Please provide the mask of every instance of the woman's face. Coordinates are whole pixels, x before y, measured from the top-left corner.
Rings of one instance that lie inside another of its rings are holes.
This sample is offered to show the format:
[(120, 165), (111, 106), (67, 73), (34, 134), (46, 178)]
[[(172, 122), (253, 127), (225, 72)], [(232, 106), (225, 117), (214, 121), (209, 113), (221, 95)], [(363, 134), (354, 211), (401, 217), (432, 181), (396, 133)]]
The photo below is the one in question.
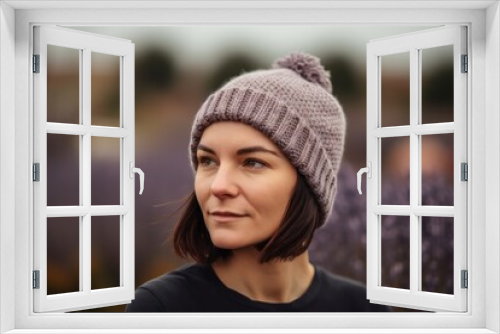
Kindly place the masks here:
[[(203, 214), (204, 220), (214, 246), (225, 249), (239, 249), (257, 244), (271, 237), (282, 221), (297, 180), (297, 171), (275, 144), (259, 131), (241, 122), (215, 122), (204, 130), (197, 151), (198, 166), (195, 177), (195, 193)], [(215, 212), (231, 212), (239, 216), (220, 216)]]

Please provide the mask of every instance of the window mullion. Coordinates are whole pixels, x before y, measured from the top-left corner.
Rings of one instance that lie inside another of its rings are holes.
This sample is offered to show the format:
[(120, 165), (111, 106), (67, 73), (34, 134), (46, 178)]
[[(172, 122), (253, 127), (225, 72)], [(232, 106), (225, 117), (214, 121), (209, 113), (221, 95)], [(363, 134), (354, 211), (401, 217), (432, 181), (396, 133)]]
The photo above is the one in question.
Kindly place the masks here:
[[(83, 267), (84, 261), (84, 249), (83, 247), (84, 243), (82, 238), (84, 231), (83, 232), (84, 221), (83, 216), (79, 216), (79, 291), (84, 291), (83, 281), (84, 283), (84, 265)], [(83, 160), (84, 145), (83, 136), (79, 134), (79, 202), (79, 206), (84, 209), (84, 179), (83, 166), (84, 158)], [(84, 121), (83, 113), (84, 109), (83, 96), (84, 79), (83, 76), (83, 50), (79, 50), (79, 123), (78, 127), (83, 127)], [(50, 124), (48, 122), (46, 127), (50, 128)]]
[[(82, 226), (80, 236), (80, 252), (82, 261), (80, 264), (80, 276), (82, 283), (82, 291), (90, 293), (91, 289), (91, 217), (90, 212), (86, 212), (82, 219)], [(89, 129), (91, 125), (91, 52), (89, 48), (84, 48), (83, 52), (81, 72), (82, 84), (81, 96), (82, 98), (82, 125)], [(91, 208), (91, 135), (88, 130), (82, 137), (82, 147), (80, 167), (82, 174), (82, 182), (83, 196), (82, 203), (84, 207)]]
[[(125, 254), (124, 229), (124, 225), (125, 221), (123, 215), (120, 215), (119, 219), (120, 221), (119, 234), (119, 247), (120, 251), (119, 262), (119, 266), (120, 270), (119, 275), (119, 285), (123, 288), (125, 281), (125, 273), (124, 269), (125, 263), (124, 252)], [(124, 206), (125, 202), (124, 195), (125, 179), (125, 168), (126, 162), (124, 161), (125, 157), (124, 150), (125, 139), (120, 137), (120, 205)], [(124, 130), (125, 116), (123, 111), (124, 105), (123, 101), (124, 95), (124, 86), (123, 81), (125, 80), (124, 71), (124, 57), (120, 55), (119, 59), (120, 65), (120, 88), (119, 86), (120, 98), (119, 102), (120, 106), (120, 130)]]
[(410, 134), (410, 206), (411, 210), (410, 219), (410, 290), (413, 294), (419, 290), (419, 285), (421, 274), (420, 247), (420, 217), (416, 215), (412, 210), (419, 205), (420, 173), (420, 137), (413, 130), (420, 122), (419, 112), (420, 90), (420, 73), (419, 50), (415, 48), (410, 48), (410, 127), (412, 130)]

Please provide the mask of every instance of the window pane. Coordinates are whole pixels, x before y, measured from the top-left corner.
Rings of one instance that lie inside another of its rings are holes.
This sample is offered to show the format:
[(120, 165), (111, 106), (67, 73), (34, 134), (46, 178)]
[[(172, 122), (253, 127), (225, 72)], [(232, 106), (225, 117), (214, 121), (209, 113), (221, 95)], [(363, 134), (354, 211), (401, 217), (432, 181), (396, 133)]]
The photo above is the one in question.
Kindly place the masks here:
[(381, 175), (382, 205), (410, 205), (410, 200), (409, 186), (410, 178), (409, 172), (410, 152), (410, 142), (409, 137), (391, 137), (387, 138), (381, 138)]
[(91, 121), (92, 125), (120, 127), (120, 58), (116, 56), (93, 52), (92, 51), (91, 68), (91, 76), (92, 80), (91, 89), (91, 111), (92, 109)]
[(384, 56), (381, 57), (381, 117), (382, 127), (405, 125), (409, 125), (410, 121), (410, 61), (409, 52), (404, 53)]
[(421, 59), (422, 77), (421, 81), (422, 87), (422, 124), (444, 122), (454, 122), (454, 108), (454, 86), (453, 63), (453, 45), (439, 47), (421, 50)]
[(80, 205), (79, 192), (79, 184), (80, 180), (79, 169), (79, 136), (55, 134), (47, 134), (47, 206), (59, 206)]
[(120, 138), (95, 137), (91, 137), (91, 195), (91, 205), (120, 205), (121, 202), (120, 197)]
[(52, 122), (80, 124), (80, 97), (79, 93), (80, 87), (79, 71), (80, 65), (80, 50), (50, 45), (47, 45), (47, 121)]
[(434, 292), (448, 294), (454, 294), (453, 280), (454, 264), (454, 219), (451, 217), (422, 217), (422, 287), (422, 291)]
[(450, 206), (454, 206), (454, 134), (440, 134), (436, 135), (426, 135), (421, 137), (422, 149), (421, 164), (422, 162), (422, 205)]
[(91, 271), (91, 289), (100, 289), (120, 286), (120, 216), (92, 216), (91, 221)]
[(409, 273), (410, 257), (410, 216), (381, 216), (381, 235), (382, 239), (381, 246), (381, 251), (382, 255), (381, 262), (381, 286), (405, 289), (410, 289), (410, 277)]
[(47, 294), (55, 294), (73, 292), (79, 291), (79, 233), (80, 217), (58, 217), (56, 218), (47, 218)]

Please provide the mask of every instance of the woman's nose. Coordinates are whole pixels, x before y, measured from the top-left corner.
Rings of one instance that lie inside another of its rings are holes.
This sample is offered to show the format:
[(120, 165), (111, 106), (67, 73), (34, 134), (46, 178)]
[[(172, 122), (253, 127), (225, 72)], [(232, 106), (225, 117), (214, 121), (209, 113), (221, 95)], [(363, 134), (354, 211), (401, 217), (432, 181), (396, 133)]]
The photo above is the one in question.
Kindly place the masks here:
[(233, 196), (237, 194), (238, 190), (237, 186), (234, 179), (234, 173), (228, 168), (219, 168), (211, 184), (211, 191), (214, 195), (218, 197), (223, 196)]

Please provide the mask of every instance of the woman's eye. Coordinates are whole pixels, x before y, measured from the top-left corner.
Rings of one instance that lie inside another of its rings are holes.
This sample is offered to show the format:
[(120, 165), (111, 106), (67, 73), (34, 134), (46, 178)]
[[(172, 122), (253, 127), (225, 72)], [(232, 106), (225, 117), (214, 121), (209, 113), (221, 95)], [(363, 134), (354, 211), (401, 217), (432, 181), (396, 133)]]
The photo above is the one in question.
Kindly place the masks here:
[[(253, 159), (246, 159), (243, 164), (244, 166), (248, 166), (253, 169), (262, 169), (266, 167), (266, 164), (260, 161)], [(198, 165), (202, 167), (210, 167), (214, 165), (212, 164), (215, 164), (214, 160), (210, 158), (205, 156), (202, 156), (198, 158)]]
[(208, 166), (210, 162), (214, 161), (213, 160), (207, 157), (201, 156), (203, 157), (198, 158), (198, 164), (202, 166)]
[(266, 163), (265, 165), (264, 163), (254, 159), (247, 159), (244, 164), (246, 165), (250, 165), (252, 167), (256, 169), (261, 169), (266, 167)]

